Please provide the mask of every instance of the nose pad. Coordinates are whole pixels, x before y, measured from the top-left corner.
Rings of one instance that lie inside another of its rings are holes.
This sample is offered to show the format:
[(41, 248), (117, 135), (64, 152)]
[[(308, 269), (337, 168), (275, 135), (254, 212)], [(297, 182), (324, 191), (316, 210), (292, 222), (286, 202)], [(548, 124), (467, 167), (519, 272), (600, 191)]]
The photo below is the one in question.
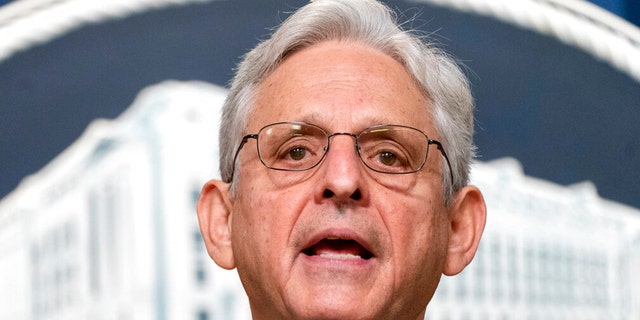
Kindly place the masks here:
[(359, 163), (363, 162), (361, 158), (360, 157), (360, 152), (358, 143), (357, 136), (351, 133), (345, 132), (339, 132), (329, 135), (329, 143), (324, 147), (325, 157), (326, 158), (327, 158), (331, 157), (330, 152), (335, 142), (333, 142), (337, 136), (347, 136), (353, 138), (354, 148), (354, 155), (357, 159)]

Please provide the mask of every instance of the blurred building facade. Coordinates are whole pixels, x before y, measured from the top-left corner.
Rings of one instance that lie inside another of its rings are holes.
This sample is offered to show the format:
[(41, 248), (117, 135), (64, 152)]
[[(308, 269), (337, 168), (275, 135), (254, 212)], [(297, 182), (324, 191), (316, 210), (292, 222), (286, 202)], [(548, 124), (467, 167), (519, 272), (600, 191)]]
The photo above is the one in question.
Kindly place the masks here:
[[(195, 207), (200, 189), (207, 180), (218, 175), (217, 132), (220, 107), (226, 94), (225, 89), (201, 82), (175, 82), (169, 81), (145, 89), (128, 110), (115, 120), (97, 120), (90, 125), (81, 138), (39, 172), (23, 181), (17, 189), (0, 202), (0, 319), (250, 319), (248, 304), (236, 273), (218, 268), (208, 257), (198, 228)], [(444, 279), (427, 312), (427, 317), (434, 320), (517, 319), (640, 319), (640, 278), (634, 271), (640, 270), (640, 210), (608, 201), (599, 197), (594, 186), (588, 183), (567, 187), (525, 176), (517, 160), (504, 159), (488, 163), (475, 163), (472, 180), (485, 193), (489, 214), (485, 236), (474, 261), (461, 275)]]
[(550, 320), (561, 319), (640, 319), (640, 277), (636, 274), (640, 267), (640, 210), (602, 199), (593, 184), (586, 182), (566, 187), (524, 175), (519, 163), (513, 159), (502, 159), (487, 163), (475, 163), (472, 180), (483, 192), (488, 208), (488, 220), (481, 244), (473, 262), (460, 275), (444, 279), (428, 311), (433, 315), (429, 319), (455, 319), (459, 320), (506, 319)]

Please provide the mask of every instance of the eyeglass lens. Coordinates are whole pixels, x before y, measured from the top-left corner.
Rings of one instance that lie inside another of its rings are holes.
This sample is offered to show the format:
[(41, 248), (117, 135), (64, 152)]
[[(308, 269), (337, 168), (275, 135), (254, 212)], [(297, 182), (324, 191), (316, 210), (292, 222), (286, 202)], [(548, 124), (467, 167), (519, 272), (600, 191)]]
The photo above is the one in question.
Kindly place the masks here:
[(428, 148), (428, 137), (418, 130), (408, 127), (391, 125), (387, 126), (377, 126), (366, 129), (357, 135), (345, 133), (329, 134), (319, 127), (313, 125), (301, 123), (277, 123), (265, 127), (258, 133), (258, 151), (260, 158), (264, 165), (272, 169), (297, 171), (310, 169), (321, 162), (329, 148), (331, 136), (341, 134), (355, 136), (358, 154), (365, 165), (375, 171), (387, 173), (405, 173), (414, 172), (421, 169), (426, 159)]

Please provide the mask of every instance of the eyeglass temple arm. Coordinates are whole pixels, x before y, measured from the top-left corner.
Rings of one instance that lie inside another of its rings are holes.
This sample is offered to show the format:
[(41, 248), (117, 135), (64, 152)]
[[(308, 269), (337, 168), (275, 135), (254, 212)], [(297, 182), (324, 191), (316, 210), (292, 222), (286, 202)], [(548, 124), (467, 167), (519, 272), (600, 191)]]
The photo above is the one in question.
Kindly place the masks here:
[(428, 142), (428, 144), (434, 144), (436, 145), (438, 150), (441, 152), (447, 163), (449, 170), (451, 181), (452, 185), (454, 181), (454, 179), (451, 164), (449, 159), (444, 148), (440, 142), (436, 140), (433, 140), (429, 139)]
[(257, 140), (258, 136), (258, 134), (248, 134), (243, 137), (240, 144), (237, 149), (234, 156), (232, 164), (232, 170), (231, 175), (229, 181), (227, 181), (228, 183), (233, 181), (233, 180), (237, 158), (243, 146), (249, 141), (247, 140), (252, 138)]

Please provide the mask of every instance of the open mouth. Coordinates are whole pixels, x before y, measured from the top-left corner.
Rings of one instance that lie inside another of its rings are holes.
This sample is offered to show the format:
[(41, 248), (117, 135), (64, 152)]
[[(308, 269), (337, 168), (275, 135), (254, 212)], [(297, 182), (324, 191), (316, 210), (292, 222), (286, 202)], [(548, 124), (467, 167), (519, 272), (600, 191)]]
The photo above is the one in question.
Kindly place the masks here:
[(373, 254), (355, 240), (335, 238), (324, 238), (302, 251), (306, 256), (317, 256), (332, 259), (362, 259), (367, 260), (372, 258)]

